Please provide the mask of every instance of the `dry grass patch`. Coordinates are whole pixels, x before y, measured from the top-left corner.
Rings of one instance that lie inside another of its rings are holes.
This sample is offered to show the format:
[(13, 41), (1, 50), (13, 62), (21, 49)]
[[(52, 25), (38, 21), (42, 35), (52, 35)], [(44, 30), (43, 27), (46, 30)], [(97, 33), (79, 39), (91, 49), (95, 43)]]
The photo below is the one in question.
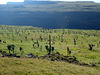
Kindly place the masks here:
[(1, 70), (0, 71), (0, 75), (67, 75), (65, 74), (70, 75), (99, 75), (100, 73), (100, 69), (97, 69), (92, 67), (78, 66), (80, 65), (70, 64), (65, 62), (57, 61), (53, 61), (55, 62), (51, 61), (38, 59), (28, 58), (30, 59), (26, 58), (19, 58), (21, 59), (13, 58), (0, 58), (0, 66)]

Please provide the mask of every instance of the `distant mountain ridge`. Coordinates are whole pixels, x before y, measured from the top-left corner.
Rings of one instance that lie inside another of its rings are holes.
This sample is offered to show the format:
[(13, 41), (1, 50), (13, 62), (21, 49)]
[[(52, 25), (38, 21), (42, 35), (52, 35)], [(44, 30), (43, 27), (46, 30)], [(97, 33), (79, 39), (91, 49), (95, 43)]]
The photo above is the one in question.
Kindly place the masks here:
[(73, 3), (96, 3), (92, 1), (59, 1), (47, 0), (24, 0), (24, 2), (9, 2), (6, 4), (42, 4), (40, 5), (47, 4), (45, 5), (50, 4), (54, 4), (58, 2), (62, 2)]
[(88, 2), (84, 1), (86, 2), (72, 2), (56, 1), (36, 1), (26, 0), (23, 2), (18, 2), (14, 3), (12, 2), (10, 3), (9, 1), (7, 5), (0, 5), (0, 24), (9, 25), (26, 25), (30, 26), (41, 27), (51, 29), (67, 28), (72, 29), (93, 29), (100, 30), (100, 3)]

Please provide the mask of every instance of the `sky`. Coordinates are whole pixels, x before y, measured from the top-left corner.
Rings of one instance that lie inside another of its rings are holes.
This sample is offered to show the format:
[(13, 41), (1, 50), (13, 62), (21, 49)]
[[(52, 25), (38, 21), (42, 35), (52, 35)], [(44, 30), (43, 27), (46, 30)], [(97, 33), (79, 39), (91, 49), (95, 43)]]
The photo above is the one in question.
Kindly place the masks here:
[(0, 4), (6, 4), (8, 2), (23, 2), (25, 0), (0, 0)]
[[(0, 0), (0, 4), (6, 4), (8, 2), (23, 2), (25, 0)], [(100, 4), (100, 0), (49, 0), (52, 1), (90, 1), (99, 2)], [(41, 0), (41, 1), (42, 1), (43, 0)]]

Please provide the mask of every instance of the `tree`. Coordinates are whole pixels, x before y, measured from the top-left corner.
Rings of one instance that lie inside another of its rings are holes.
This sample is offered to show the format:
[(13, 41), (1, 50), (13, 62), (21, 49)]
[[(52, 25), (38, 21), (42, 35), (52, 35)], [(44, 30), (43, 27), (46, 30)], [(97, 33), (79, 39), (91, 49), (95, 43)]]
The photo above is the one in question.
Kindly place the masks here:
[(20, 47), (19, 48), (20, 52), (21, 52), (20, 56), (22, 56), (24, 52), (24, 51), (21, 50), (24, 48)]
[(69, 47), (67, 47), (67, 55), (69, 55)]
[(34, 48), (34, 43), (33, 46)]
[(33, 41), (33, 38), (30, 39)]
[(45, 47), (48, 53), (48, 46), (46, 45)]
[(63, 42), (63, 35), (61, 35), (61, 42)]
[(76, 45), (76, 39), (74, 37), (74, 45)]
[(14, 55), (14, 53), (15, 45), (11, 45), (11, 47)]
[(40, 49), (42, 52), (42, 46), (41, 44)]
[(2, 40), (0, 40), (0, 42), (1, 44)]
[(21, 39), (21, 44), (23, 42)]
[(26, 42), (27, 41), (27, 37), (25, 37)]
[(92, 50), (94, 48), (92, 47), (96, 45), (91, 44), (88, 44), (89, 46), (89, 50)]
[(37, 43), (38, 48), (39, 47), (39, 43), (37, 39), (36, 45)]
[(69, 47), (67, 47), (67, 55), (70, 55), (71, 54), (71, 50), (70, 52)]
[(38, 48), (39, 47), (39, 43), (37, 43)]
[(9, 54), (12, 49), (13, 53), (14, 54), (15, 45), (8, 45), (7, 48), (9, 50)]
[(54, 47), (52, 47), (52, 54), (54, 50)]
[(9, 50), (9, 54), (11, 50), (11, 45), (8, 45), (7, 48)]
[(41, 35), (40, 36), (41, 43), (43, 40), (43, 39)]
[(49, 46), (46, 45), (45, 47), (49, 55), (50, 53), (51, 55), (51, 50), (53, 52), (54, 51), (54, 47), (51, 46), (51, 36), (49, 34)]
[(49, 48), (48, 51), (49, 49), (49, 54), (51, 54), (51, 36), (49, 34)]
[(21, 52), (23, 48), (21, 47), (19, 47), (19, 49)]

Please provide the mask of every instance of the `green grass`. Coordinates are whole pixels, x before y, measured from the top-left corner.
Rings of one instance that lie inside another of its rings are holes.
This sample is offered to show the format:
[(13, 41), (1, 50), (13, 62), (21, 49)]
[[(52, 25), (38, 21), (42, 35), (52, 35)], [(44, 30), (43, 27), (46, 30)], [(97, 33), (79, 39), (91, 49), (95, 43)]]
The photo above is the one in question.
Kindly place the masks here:
[[(71, 51), (72, 51), (71, 55), (75, 55), (78, 59), (83, 61), (83, 58), (87, 63), (89, 58), (89, 60), (92, 60), (90, 61), (95, 60), (99, 62), (100, 61), (99, 56), (100, 58), (100, 42), (99, 44), (100, 40), (99, 39), (100, 35), (100, 31), (98, 30), (81, 30), (65, 29), (51, 29), (47, 30), (47, 29), (38, 28), (30, 26), (12, 26), (0, 25), (0, 40), (5, 41), (6, 41), (6, 43), (2, 43), (1, 41), (0, 46), (0, 50), (3, 50), (8, 52), (8, 49), (7, 51), (6, 46), (10, 44), (14, 44), (15, 46), (15, 54), (16, 52), (19, 56), (21, 52), (19, 51), (19, 47), (22, 47), (24, 52), (23, 56), (24, 55), (25, 55), (29, 53), (34, 53), (32, 54), (38, 55), (40, 56), (45, 54), (47, 53), (45, 47), (45, 45), (48, 45), (48, 38), (50, 33), (52, 41), (52, 47), (53, 45), (55, 48), (55, 52), (57, 52), (57, 51), (61, 53), (62, 54), (66, 55), (66, 53), (67, 55), (66, 50), (68, 46)], [(95, 45), (93, 49), (93, 51), (88, 50), (89, 48), (88, 44), (93, 44)], [(39, 42), (40, 47), (36, 47), (38, 46), (36, 44), (34, 48), (33, 48), (32, 44), (38, 40)], [(74, 38), (76, 38), (76, 44), (74, 47)], [(40, 41), (40, 35), (43, 39), (43, 42)], [(27, 37), (27, 41), (25, 40), (25, 36)], [(33, 38), (33, 41), (30, 39)], [(63, 39), (63, 42), (60, 41)], [(42, 52), (41, 49), (41, 45), (42, 47)], [(23, 41), (21, 44), (21, 40)], [(53, 44), (54, 41), (55, 44)]]
[(70, 75), (99, 75), (100, 73), (100, 69), (89, 67), (81, 66), (73, 64), (70, 64), (65, 62), (61, 62), (55, 61), (56, 62), (51, 61), (38, 59), (34, 59), (30, 58), (31, 59), (25, 58), (19, 58), (21, 59), (13, 58), (0, 58), (0, 69), (1, 67), (0, 71), (0, 75), (13, 75), (11, 74), (16, 75), (67, 75), (65, 74)]
[[(10, 45), (14, 44), (15, 46), (15, 53), (18, 55), (25, 56), (26, 54), (31, 53), (35, 55), (41, 56), (47, 54), (47, 52), (45, 48), (45, 45), (50, 45), (48, 44), (49, 36), (50, 35), (51, 35), (52, 45), (55, 49), (54, 53), (55, 52), (60, 52), (60, 54), (67, 55), (67, 48), (68, 46), (71, 51), (71, 55), (77, 56), (75, 57), (80, 61), (90, 64), (94, 64), (98, 67), (100, 67), (100, 38), (100, 30), (85, 30), (67, 29), (46, 29), (29, 26), (14, 26), (0, 25), (0, 40), (2, 40), (2, 42), (0, 44), (0, 50), (5, 51), (8, 53), (9, 52), (6, 47), (8, 46), (6, 45)], [(57, 71), (55, 67), (54, 66), (54, 71), (52, 71), (52, 67), (50, 65), (52, 65), (52, 63), (56, 63), (54, 62), (49, 62), (46, 60), (40, 61), (36, 59), (28, 59), (20, 58), (22, 59), (4, 58), (0, 58), (0, 61), (4, 60), (3, 63), (1, 61), (0, 64), (3, 64), (0, 67), (4, 68), (0, 71), (0, 73), (4, 75), (4, 74), (8, 73), (8, 70), (5, 70), (9, 67), (9, 70), (10, 72), (9, 75), (12, 73), (12, 74), (17, 73), (22, 74), (20, 73), (27, 74), (27, 73), (29, 74), (27, 69), (31, 67), (33, 67), (34, 69), (34, 67), (39, 69), (39, 71), (38, 71), (35, 69), (33, 72), (32, 69), (33, 68), (29, 69), (29, 73), (30, 71), (32, 72), (31, 74), (36, 72), (36, 74), (45, 74), (47, 73), (49, 75), (49, 73), (51, 74), (50, 75), (54, 74), (55, 75), (60, 75), (60, 71), (64, 73), (61, 73), (62, 75), (68, 73), (69, 75), (72, 74), (81, 74), (85, 75), (89, 73), (91, 75), (99, 75), (98, 72), (95, 74), (97, 70), (93, 68), (89, 67), (85, 67), (80, 66), (72, 64), (70, 64), (63, 62), (56, 62), (57, 63), (56, 65), (60, 64), (61, 66), (61, 67), (57, 67)], [(43, 61), (47, 61), (46, 65), (47, 64), (49, 63), (49, 67), (47, 68), (45, 64), (44, 70), (41, 70), (41, 68), (39, 68), (40, 65), (37, 67), (31, 65), (33, 64), (30, 64), (29, 63), (30, 67), (26, 68), (23, 66), (28, 66), (28, 63), (30, 61), (26, 61), (29, 60), (32, 62), (30, 63), (34, 63), (39, 62), (43, 63)], [(13, 63), (10, 61), (14, 61), (17, 60), (18, 62), (19, 67), (16, 69), (13, 69), (13, 67), (15, 68), (17, 62)], [(88, 44), (92, 44), (96, 45), (94, 46), (92, 51), (90, 50)], [(34, 48), (33, 46), (33, 43), (37, 41), (38, 40), (40, 47), (37, 47), (36, 43)], [(21, 55), (21, 53), (19, 49), (19, 47), (22, 47), (23, 49), (23, 54)], [(76, 40), (76, 45), (74, 45), (74, 37)], [(73, 67), (77, 66), (77, 69), (73, 70)], [(40, 40), (40, 35), (43, 39), (43, 41)], [(25, 60), (25, 62), (24, 63), (21, 61)], [(27, 37), (27, 42), (25, 38), (25, 37)], [(7, 43), (3, 43), (4, 40)], [(6, 61), (6, 66), (4, 65)], [(85, 68), (89, 69), (87, 71)], [(30, 39), (33, 38), (33, 41)], [(11, 68), (9, 66), (13, 65), (12, 66)], [(81, 69), (78, 69), (79, 66)], [(23, 41), (21, 44), (21, 40)], [(42, 49), (41, 51), (41, 47), (42, 45)], [(65, 71), (66, 70), (68, 70), (68, 72)], [(62, 69), (60, 68), (63, 67), (63, 69)], [(67, 65), (71, 65), (71, 67), (70, 66)], [(83, 71), (82, 68), (83, 68), (84, 68)], [(61, 71), (64, 70), (64, 71), (65, 72)], [(84, 73), (81, 72), (84, 71)], [(72, 71), (70, 70), (71, 69), (72, 69)], [(24, 69), (24, 72), (21, 71), (23, 71)], [(65, 64), (66, 66), (64, 66)], [(22, 66), (22, 70), (21, 69)], [(69, 69), (68, 67), (70, 67)], [(11, 69), (12, 71), (10, 71)], [(8, 63), (8, 66), (7, 65)], [(50, 68), (50, 71), (49, 70)]]

